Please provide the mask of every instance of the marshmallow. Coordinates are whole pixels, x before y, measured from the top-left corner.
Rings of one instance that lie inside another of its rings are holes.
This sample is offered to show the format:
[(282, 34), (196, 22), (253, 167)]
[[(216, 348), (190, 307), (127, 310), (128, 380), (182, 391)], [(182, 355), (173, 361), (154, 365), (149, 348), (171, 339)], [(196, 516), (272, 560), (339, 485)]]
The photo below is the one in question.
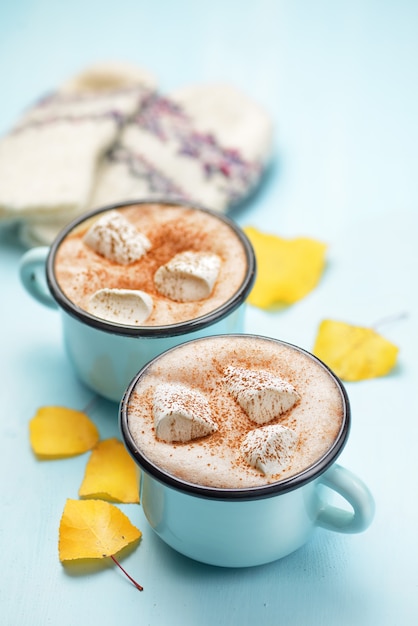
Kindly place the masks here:
[(197, 252), (187, 251), (178, 254), (171, 259), (166, 265), (160, 267), (155, 273), (154, 280), (157, 290), (163, 295), (173, 300), (183, 302), (197, 301), (208, 297), (212, 291), (220, 270), (221, 264), (221, 259), (215, 254), (203, 252)]
[(266, 475), (272, 475), (277, 474), (286, 469), (292, 458), (294, 449), (297, 443), (298, 437), (294, 431), (284, 426), (275, 424), (267, 426), (250, 431), (244, 439), (240, 447), (241, 454), (248, 464), (264, 473)]
[(102, 319), (127, 325), (141, 325), (150, 315), (153, 308), (153, 302), (150, 295), (142, 291), (137, 290), (115, 289), (104, 288), (97, 291), (90, 298), (87, 308), (88, 312)]
[(108, 211), (101, 216), (90, 228), (84, 236), (84, 243), (96, 252), (110, 260), (123, 265), (129, 264), (139, 259), (151, 248), (151, 244), (147, 237), (138, 231), (129, 221), (116, 211)]
[(185, 442), (211, 434), (218, 430), (217, 424), (212, 420), (210, 407), (204, 395), (199, 392), (179, 383), (164, 383), (155, 388), (153, 409), (155, 430), (157, 438), (169, 442)]
[(265, 424), (278, 417), (296, 404), (300, 397), (295, 388), (288, 382), (263, 370), (253, 370), (231, 366), (225, 369), (223, 381), (231, 394), (252, 421), (258, 424)]

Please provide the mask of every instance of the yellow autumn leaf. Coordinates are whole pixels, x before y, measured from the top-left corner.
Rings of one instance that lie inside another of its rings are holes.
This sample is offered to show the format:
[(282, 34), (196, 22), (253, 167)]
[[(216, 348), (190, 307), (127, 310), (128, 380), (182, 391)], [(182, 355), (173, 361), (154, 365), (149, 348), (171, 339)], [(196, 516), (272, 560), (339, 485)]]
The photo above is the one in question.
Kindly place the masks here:
[(344, 322), (329, 320), (324, 320), (320, 324), (314, 346), (313, 353), (331, 368), (340, 379), (351, 382), (383, 376), (389, 373), (395, 366), (399, 349), (392, 343), (380, 335), (371, 328), (356, 326)]
[(293, 304), (304, 297), (317, 286), (324, 269), (325, 263), (326, 244), (313, 239), (302, 237), (291, 239), (285, 239), (274, 235), (261, 232), (253, 227), (245, 227), (244, 230), (253, 245), (257, 262), (257, 274), (255, 284), (248, 298), (248, 302), (255, 306), (266, 309), (278, 304), (287, 305)]
[(116, 506), (102, 500), (81, 500), (67, 499), (61, 519), (59, 530), (59, 557), (62, 562), (79, 559), (83, 559), (111, 557), (133, 542), (139, 540), (142, 535), (141, 531), (132, 524), (127, 516)]
[(135, 463), (125, 448), (122, 442), (115, 438), (111, 438), (98, 443), (93, 450), (87, 463), (84, 477), (79, 490), (79, 496), (83, 498), (100, 498), (116, 502), (127, 503), (139, 503), (139, 472)]
[(44, 459), (63, 458), (81, 454), (93, 448), (97, 443), (99, 436), (97, 428), (84, 412), (58, 406), (46, 406), (39, 409), (29, 423), (30, 441), (33, 450), (38, 457)]

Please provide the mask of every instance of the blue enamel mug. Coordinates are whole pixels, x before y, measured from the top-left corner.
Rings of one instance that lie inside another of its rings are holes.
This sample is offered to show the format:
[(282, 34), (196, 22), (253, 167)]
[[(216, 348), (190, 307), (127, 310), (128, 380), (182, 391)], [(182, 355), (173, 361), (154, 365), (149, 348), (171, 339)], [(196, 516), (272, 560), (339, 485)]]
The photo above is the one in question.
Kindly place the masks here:
[[(181, 202), (158, 200), (114, 204), (84, 214), (73, 221), (60, 232), (50, 247), (37, 247), (26, 252), (21, 259), (20, 268), (21, 281), (29, 294), (42, 304), (61, 311), (64, 344), (69, 359), (79, 379), (96, 393), (112, 401), (119, 402), (129, 382), (139, 369), (158, 354), (186, 340), (214, 334), (241, 332), (243, 328), (245, 300), (251, 289), (255, 278), (256, 265), (254, 251), (244, 232), (229, 218), (202, 207)], [(177, 206), (208, 214), (220, 223), (228, 226), (241, 243), (246, 258), (246, 269), (242, 283), (235, 293), (218, 307), (201, 316), (182, 322), (162, 326), (126, 325), (98, 318), (78, 306), (65, 294), (56, 278), (55, 263), (57, 253), (68, 234), (82, 226), (84, 222), (107, 211), (133, 206), (148, 205)]]
[[(312, 464), (295, 474), (272, 483), (245, 488), (219, 488), (191, 482), (164, 468), (139, 447), (129, 427), (130, 404), (142, 377), (159, 361), (158, 357), (148, 364), (134, 377), (126, 391), (120, 406), (120, 428), (125, 447), (141, 470), (141, 502), (146, 518), (153, 530), (164, 542), (183, 555), (207, 564), (225, 567), (245, 567), (261, 565), (284, 557), (304, 545), (318, 526), (339, 533), (358, 533), (366, 530), (372, 521), (375, 507), (373, 497), (364, 482), (353, 473), (335, 462), (347, 442), (350, 428), (350, 406), (345, 388), (329, 368), (313, 355), (297, 347), (275, 339), (259, 337), (297, 350), (320, 364), (337, 385), (342, 398), (343, 416), (339, 431), (330, 448)], [(168, 351), (177, 355), (177, 362), (181, 362), (181, 346)], [(336, 494), (346, 502), (335, 506)], [(189, 343), (201, 344), (208, 340), (198, 339)], [(255, 336), (237, 334), (238, 338)], [(221, 339), (212, 336), (209, 341)]]

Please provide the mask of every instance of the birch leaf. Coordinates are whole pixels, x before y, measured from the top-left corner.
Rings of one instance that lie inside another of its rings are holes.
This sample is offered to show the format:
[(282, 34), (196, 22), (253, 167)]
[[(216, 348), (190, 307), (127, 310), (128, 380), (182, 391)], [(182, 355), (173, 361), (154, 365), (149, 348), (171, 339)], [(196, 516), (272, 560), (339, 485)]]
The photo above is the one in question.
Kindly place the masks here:
[(123, 512), (113, 504), (100, 500), (81, 500), (67, 499), (60, 523), (59, 534), (59, 557), (62, 562), (75, 559), (98, 558), (108, 557), (115, 554), (134, 541), (139, 540), (142, 533), (134, 526)]
[(291, 305), (304, 297), (317, 286), (325, 266), (325, 255), (327, 246), (323, 243), (309, 238), (302, 237), (291, 239), (285, 239), (274, 235), (261, 232), (251, 226), (244, 229), (253, 246), (257, 262), (257, 274), (255, 284), (248, 298), (249, 303), (260, 308), (267, 309), (276, 305)]
[(85, 413), (60, 406), (46, 406), (40, 408), (29, 422), (30, 442), (33, 450), (38, 457), (44, 459), (64, 458), (81, 454), (93, 448), (97, 443), (99, 436), (97, 428)]
[(323, 320), (319, 327), (314, 347), (312, 352), (331, 368), (339, 378), (345, 381), (358, 381), (383, 376), (389, 373), (396, 364), (399, 348), (371, 328), (356, 326), (344, 322), (329, 320)]
[(79, 490), (79, 496), (83, 498), (98, 498), (121, 503), (139, 503), (139, 473), (136, 465), (122, 443), (115, 438), (100, 441), (93, 450), (87, 463), (84, 478)]
[(142, 534), (140, 530), (133, 526), (128, 517), (114, 505), (102, 500), (79, 500), (67, 499), (60, 522), (59, 533), (59, 560), (64, 563), (80, 559), (100, 559), (108, 557), (117, 565), (135, 586), (139, 591), (143, 589), (126, 571), (120, 564), (114, 555), (122, 549), (140, 539)]

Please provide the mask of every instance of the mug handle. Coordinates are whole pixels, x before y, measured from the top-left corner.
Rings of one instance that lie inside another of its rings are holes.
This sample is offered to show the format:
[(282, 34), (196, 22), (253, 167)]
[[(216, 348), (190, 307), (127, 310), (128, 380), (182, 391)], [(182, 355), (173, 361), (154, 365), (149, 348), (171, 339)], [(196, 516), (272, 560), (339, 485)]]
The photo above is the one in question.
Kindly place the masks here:
[(374, 500), (367, 486), (354, 474), (338, 464), (334, 464), (330, 469), (325, 472), (319, 480), (319, 484), (327, 487), (341, 495), (351, 506), (353, 510), (349, 511), (322, 501), (316, 521), (317, 525), (330, 530), (343, 533), (358, 533), (363, 531), (369, 526), (373, 519), (375, 510)]
[(30, 250), (25, 253), (21, 259), (19, 269), (21, 281), (28, 293), (41, 303), (51, 308), (58, 308), (56, 303), (49, 291), (46, 279), (45, 271), (46, 261), (49, 251), (49, 247), (45, 246), (41, 246)]

